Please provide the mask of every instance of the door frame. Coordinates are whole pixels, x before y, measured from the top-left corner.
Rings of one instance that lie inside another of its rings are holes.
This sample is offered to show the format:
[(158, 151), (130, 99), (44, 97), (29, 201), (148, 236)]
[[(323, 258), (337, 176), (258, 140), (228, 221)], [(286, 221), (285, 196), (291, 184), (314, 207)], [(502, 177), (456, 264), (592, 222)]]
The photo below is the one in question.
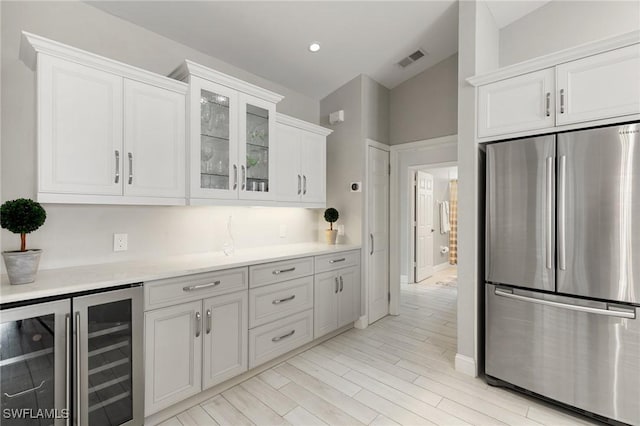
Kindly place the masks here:
[[(390, 315), (399, 315), (400, 299), (401, 264), (402, 260), (401, 253), (401, 230), (400, 194), (401, 190), (400, 185), (404, 175), (408, 181), (407, 165), (402, 172), (400, 168), (402, 155), (407, 154), (412, 155), (429, 153), (437, 150), (454, 151), (453, 156), (443, 152), (441, 155), (434, 155), (433, 163), (428, 161), (420, 165), (430, 168), (458, 166), (457, 154), (458, 134), (390, 146), (390, 155), (391, 172), (390, 181), (390, 263), (389, 267), (390, 273)], [(407, 180), (403, 185), (409, 186)]]
[[(355, 323), (356, 328), (365, 329), (369, 324), (369, 275), (368, 275), (370, 260), (369, 256), (370, 244), (368, 237), (369, 224), (368, 205), (369, 200), (368, 191), (369, 159), (369, 148), (373, 147), (390, 153), (390, 165), (391, 163), (391, 153), (392, 147), (371, 139), (366, 138), (365, 141), (365, 148), (364, 163), (362, 209), (363, 213), (361, 235), (362, 235), (361, 252), (361, 273), (362, 281), (365, 285), (361, 285), (361, 312), (364, 312)], [(389, 284), (389, 290), (391, 293), (391, 284), (390, 275), (388, 280)], [(389, 195), (391, 198), (391, 182), (390, 180), (389, 191)], [(389, 271), (391, 268), (391, 259), (389, 259)], [(388, 311), (391, 312), (391, 304)]]

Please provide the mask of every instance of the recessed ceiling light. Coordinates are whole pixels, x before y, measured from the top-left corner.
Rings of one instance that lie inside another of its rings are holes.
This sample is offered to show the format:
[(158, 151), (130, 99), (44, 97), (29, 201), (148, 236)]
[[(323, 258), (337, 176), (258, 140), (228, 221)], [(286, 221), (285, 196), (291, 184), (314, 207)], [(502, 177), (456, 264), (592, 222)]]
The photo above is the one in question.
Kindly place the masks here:
[(309, 45), (308, 50), (314, 53), (319, 51), (320, 49), (320, 44), (317, 42), (313, 42)]

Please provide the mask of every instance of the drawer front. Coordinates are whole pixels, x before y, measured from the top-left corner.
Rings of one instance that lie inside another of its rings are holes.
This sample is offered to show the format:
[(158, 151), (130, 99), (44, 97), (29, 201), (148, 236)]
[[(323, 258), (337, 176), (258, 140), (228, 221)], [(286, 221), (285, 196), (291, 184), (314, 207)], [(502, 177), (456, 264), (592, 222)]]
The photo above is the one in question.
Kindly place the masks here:
[(267, 263), (249, 267), (250, 281), (250, 287), (253, 288), (311, 275), (314, 273), (313, 261), (313, 257), (308, 257), (276, 262)]
[(313, 310), (311, 309), (282, 320), (271, 323), (249, 330), (249, 368), (253, 368), (301, 346), (311, 341), (313, 337)]
[(246, 289), (248, 288), (248, 269), (244, 267), (190, 275), (174, 278), (145, 282), (144, 286), (145, 294), (145, 311), (161, 307), (173, 305), (188, 301), (201, 299)]
[(341, 268), (359, 265), (360, 261), (360, 250), (352, 250), (354, 251), (343, 252), (319, 256), (315, 256), (315, 272), (318, 273), (327, 271), (336, 270)]
[(309, 309), (313, 307), (313, 276), (309, 276), (276, 284), (261, 287), (249, 290), (249, 327), (253, 328), (260, 325), (283, 318), (288, 317), (293, 314)]

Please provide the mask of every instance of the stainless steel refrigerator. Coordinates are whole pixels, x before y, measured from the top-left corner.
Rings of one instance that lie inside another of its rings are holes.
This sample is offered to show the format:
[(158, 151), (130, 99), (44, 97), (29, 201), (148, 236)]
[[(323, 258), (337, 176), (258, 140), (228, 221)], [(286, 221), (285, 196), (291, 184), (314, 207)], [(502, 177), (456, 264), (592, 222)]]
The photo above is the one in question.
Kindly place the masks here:
[(630, 424), (640, 424), (640, 122), (495, 143), (487, 146), (486, 205), (485, 371), (491, 384), (509, 384), (590, 413)]

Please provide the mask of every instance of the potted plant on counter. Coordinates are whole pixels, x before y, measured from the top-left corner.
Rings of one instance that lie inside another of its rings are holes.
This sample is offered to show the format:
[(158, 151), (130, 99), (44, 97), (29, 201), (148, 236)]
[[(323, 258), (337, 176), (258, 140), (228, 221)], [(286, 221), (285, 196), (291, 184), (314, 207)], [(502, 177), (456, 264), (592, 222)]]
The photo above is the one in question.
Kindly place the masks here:
[(29, 199), (20, 198), (15, 200), (5, 202), (0, 208), (0, 227), (16, 234), (20, 234), (21, 240), (21, 246), (19, 251), (7, 251), (2, 253), (9, 278), (11, 284), (24, 284), (34, 282), (40, 260), (41, 250), (37, 249), (26, 250), (26, 234), (33, 232), (43, 225), (46, 219), (46, 213), (43, 207), (38, 203)]
[(338, 211), (334, 208), (327, 208), (324, 213), (324, 218), (330, 225), (330, 229), (325, 230), (325, 235), (327, 244), (336, 244), (337, 230), (333, 230), (333, 224), (338, 220), (339, 216)]

